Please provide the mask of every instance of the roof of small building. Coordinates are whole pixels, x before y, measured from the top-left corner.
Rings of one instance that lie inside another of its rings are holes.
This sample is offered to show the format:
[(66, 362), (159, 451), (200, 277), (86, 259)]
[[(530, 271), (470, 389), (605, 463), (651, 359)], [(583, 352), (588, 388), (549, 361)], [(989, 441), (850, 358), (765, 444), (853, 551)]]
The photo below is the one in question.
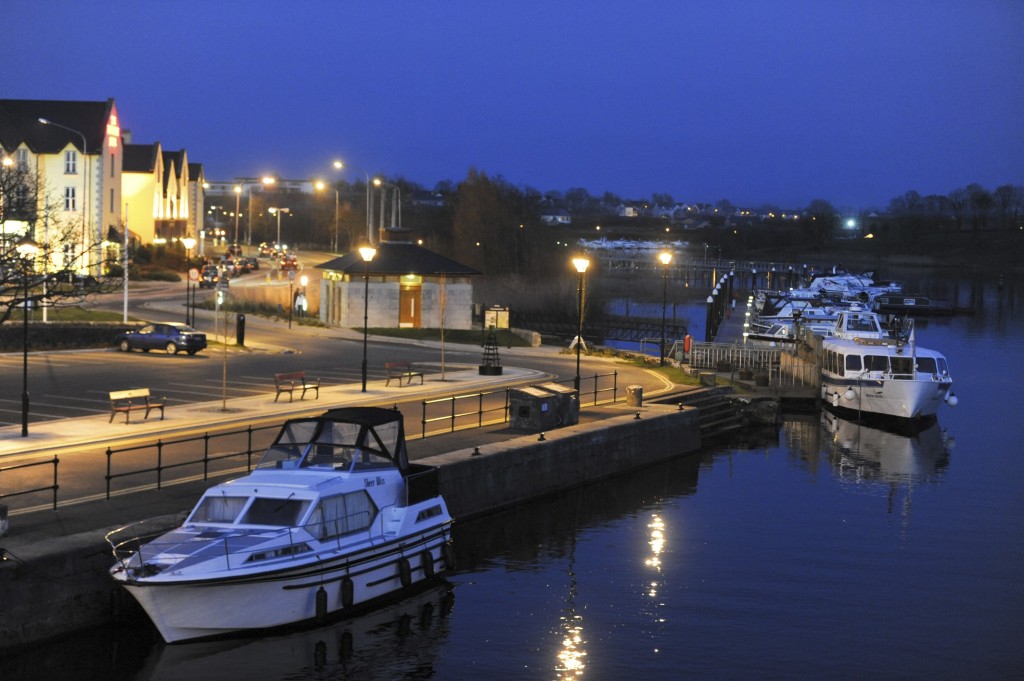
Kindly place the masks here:
[(479, 271), (469, 267), (415, 244), (404, 242), (381, 242), (373, 259), (367, 267), (359, 252), (355, 251), (315, 266), (320, 269), (351, 274), (363, 274), (365, 270), (372, 274), (409, 275), (480, 275)]

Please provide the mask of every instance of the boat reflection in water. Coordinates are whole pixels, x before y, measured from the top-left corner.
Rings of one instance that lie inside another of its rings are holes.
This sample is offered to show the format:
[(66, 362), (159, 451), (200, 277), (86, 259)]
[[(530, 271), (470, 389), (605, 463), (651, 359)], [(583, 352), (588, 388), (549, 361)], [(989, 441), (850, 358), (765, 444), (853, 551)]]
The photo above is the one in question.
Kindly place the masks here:
[(140, 671), (135, 678), (152, 680), (213, 679), (220, 681), (252, 681), (256, 679), (317, 678), (373, 680), (380, 679), (411, 678), (434, 667), (438, 653), (449, 635), (448, 617), (454, 605), (454, 592), (450, 583), (444, 582), (400, 601), (317, 628), (307, 628), (277, 635), (211, 640), (172, 645), (160, 644), (153, 650), (148, 668)]
[(948, 465), (950, 451), (955, 443), (934, 419), (920, 430), (898, 432), (881, 429), (874, 424), (870, 425), (845, 419), (824, 408), (821, 413), (823, 437), (829, 437), (824, 444), (834, 469), (842, 479), (851, 482), (902, 482), (913, 483), (934, 481), (941, 477)]

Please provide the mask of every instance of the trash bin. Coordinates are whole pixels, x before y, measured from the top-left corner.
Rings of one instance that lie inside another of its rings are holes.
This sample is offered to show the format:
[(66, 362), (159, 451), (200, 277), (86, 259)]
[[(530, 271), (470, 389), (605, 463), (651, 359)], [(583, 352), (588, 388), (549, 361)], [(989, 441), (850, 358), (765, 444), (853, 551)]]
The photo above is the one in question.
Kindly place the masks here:
[(559, 421), (557, 425), (564, 426), (577, 424), (579, 421), (579, 416), (580, 408), (578, 396), (575, 389), (558, 383), (549, 383), (541, 384), (533, 387), (542, 389), (554, 394), (558, 397), (558, 411)]
[(630, 407), (643, 407), (643, 387), (640, 385), (628, 385), (626, 393), (626, 404)]
[(559, 421), (558, 406), (559, 396), (547, 391), (532, 386), (510, 390), (510, 423), (512, 428), (528, 430), (548, 430), (557, 426)]
[(245, 314), (238, 313), (236, 319), (236, 344), (240, 346), (245, 346)]
[(0, 537), (6, 536), (9, 529), (8, 508), (6, 505), (0, 504)]

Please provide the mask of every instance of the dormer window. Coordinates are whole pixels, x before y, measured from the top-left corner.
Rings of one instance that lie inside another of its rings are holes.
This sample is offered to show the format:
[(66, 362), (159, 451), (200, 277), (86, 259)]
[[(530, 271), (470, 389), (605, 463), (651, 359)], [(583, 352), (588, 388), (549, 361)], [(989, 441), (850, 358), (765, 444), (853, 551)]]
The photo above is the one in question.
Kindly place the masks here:
[(66, 150), (64, 156), (64, 170), (65, 174), (77, 174), (77, 157), (78, 155), (76, 150)]

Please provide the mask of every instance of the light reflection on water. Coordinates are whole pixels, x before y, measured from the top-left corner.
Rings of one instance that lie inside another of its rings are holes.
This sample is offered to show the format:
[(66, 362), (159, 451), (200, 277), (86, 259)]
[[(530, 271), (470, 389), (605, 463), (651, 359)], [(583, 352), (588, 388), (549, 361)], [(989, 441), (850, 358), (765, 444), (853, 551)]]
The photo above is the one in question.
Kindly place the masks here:
[(448, 579), (453, 600), (443, 607), (438, 593), (429, 619), (416, 608), (348, 624), (364, 631), (347, 659), (339, 625), (239, 644), (240, 661), (204, 674), (170, 656), (190, 658), (190, 646), (168, 648), (132, 632), (79, 638), (28, 657), (0, 661), (0, 678), (127, 679), (171, 678), (266, 679), (372, 678), (773, 679), (904, 679), (1023, 678), (1024, 586), (1018, 575), (1024, 563), (1024, 471), (1018, 442), (1024, 441), (1018, 384), (1024, 373), (1024, 310), (1011, 281), (1003, 291), (935, 278), (923, 292), (939, 297), (949, 287), (976, 306), (976, 314), (932, 319), (919, 327), (919, 342), (948, 355), (960, 404), (941, 411), (936, 426), (910, 437), (821, 414), (788, 416), (781, 430), (744, 434), (743, 439), (566, 494), (454, 527), (459, 567)]

